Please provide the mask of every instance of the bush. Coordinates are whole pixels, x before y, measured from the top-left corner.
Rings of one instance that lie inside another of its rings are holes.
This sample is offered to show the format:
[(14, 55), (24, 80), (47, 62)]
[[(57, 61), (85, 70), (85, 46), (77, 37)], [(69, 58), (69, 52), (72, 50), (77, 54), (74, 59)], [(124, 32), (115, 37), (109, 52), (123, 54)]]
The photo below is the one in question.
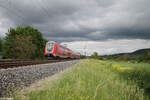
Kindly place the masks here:
[(132, 70), (128, 70), (121, 73), (123, 76), (125, 78), (129, 80), (131, 80), (135, 82), (136, 82), (139, 87), (144, 89), (146, 94), (150, 94), (150, 68), (148, 67), (144, 67), (140, 66), (142, 67), (133, 67)]
[(99, 59), (98, 53), (96, 52), (94, 52), (91, 56), (90, 58)]

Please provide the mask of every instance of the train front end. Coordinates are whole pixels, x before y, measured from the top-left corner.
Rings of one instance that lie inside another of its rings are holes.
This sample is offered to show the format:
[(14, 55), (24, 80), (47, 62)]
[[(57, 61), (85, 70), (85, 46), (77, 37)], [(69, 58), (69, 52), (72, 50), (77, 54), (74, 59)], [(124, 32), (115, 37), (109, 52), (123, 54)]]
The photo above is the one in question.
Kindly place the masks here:
[(54, 55), (55, 51), (54, 53), (55, 46), (55, 42), (51, 41), (50, 41), (46, 43), (45, 50), (45, 56), (48, 57), (54, 57)]

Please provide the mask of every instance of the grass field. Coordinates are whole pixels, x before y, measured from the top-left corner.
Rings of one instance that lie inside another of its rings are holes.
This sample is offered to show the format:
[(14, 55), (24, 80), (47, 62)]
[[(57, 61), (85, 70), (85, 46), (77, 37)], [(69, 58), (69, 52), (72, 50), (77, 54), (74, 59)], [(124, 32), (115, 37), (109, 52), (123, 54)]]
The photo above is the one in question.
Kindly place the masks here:
[[(33, 87), (31, 87), (23, 91), (18, 93), (14, 96), (15, 100), (22, 100), (20, 99), (29, 100), (145, 100), (147, 99), (142, 88), (140, 90), (138, 84), (132, 81), (127, 79), (124, 76), (127, 72), (133, 69), (133, 67), (136, 67), (136, 65), (123, 62), (102, 61), (98, 60), (91, 59), (87, 59), (87, 60), (82, 61), (74, 66), (74, 67), (70, 68), (59, 74), (49, 78), (44, 79), (35, 84), (33, 84)], [(138, 63), (137, 66), (139, 65)], [(144, 65), (147, 66), (149, 65)]]
[[(112, 66), (118, 66), (114, 69), (116, 69), (120, 76), (120, 77), (125, 79), (125, 80), (129, 81), (131, 80), (141, 88), (144, 89), (146, 95), (150, 97), (150, 64), (146, 63), (135, 63), (119, 62), (111, 62), (112, 64)], [(122, 68), (122, 72), (121, 70)], [(109, 62), (110, 64), (110, 61)]]

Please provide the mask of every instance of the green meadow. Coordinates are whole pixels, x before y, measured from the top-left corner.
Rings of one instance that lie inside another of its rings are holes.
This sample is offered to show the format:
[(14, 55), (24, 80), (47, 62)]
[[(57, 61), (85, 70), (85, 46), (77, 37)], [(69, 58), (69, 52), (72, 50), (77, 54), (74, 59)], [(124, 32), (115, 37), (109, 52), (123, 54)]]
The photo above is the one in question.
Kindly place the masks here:
[(148, 100), (149, 86), (150, 68), (149, 64), (140, 63), (136, 64), (125, 62), (104, 61), (100, 60), (91, 59), (87, 59), (81, 61), (77, 64), (70, 68), (58, 74), (39, 81), (27, 89), (17, 92), (15, 96), (14, 97), (15, 100)]

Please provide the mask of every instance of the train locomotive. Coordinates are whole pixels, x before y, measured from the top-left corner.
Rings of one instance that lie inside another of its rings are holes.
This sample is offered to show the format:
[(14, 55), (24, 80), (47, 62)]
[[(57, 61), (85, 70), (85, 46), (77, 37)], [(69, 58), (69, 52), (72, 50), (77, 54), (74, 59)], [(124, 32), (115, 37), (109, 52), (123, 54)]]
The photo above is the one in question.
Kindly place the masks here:
[(49, 41), (46, 43), (45, 50), (45, 56), (49, 58), (71, 58), (76, 59), (80, 58), (80, 54), (75, 52), (70, 49), (59, 44), (53, 41)]

